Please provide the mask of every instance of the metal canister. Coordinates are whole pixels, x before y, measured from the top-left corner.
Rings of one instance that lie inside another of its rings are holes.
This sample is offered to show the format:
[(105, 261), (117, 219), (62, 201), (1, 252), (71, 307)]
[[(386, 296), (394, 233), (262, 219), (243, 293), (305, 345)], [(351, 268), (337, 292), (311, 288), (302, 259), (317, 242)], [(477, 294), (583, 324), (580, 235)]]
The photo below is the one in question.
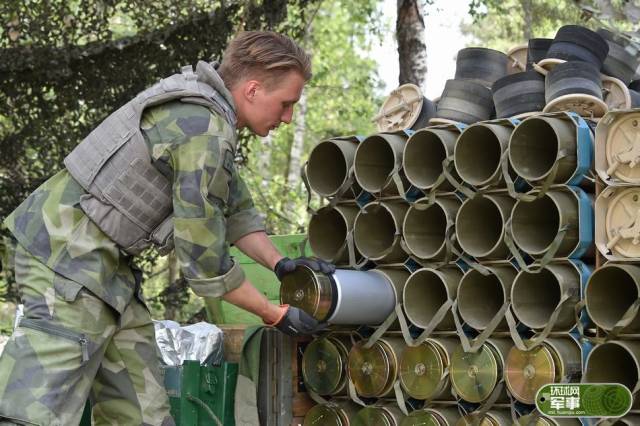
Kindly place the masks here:
[(603, 426), (607, 425), (614, 426), (640, 426), (640, 415), (634, 414), (636, 415), (627, 415), (621, 418), (617, 419), (603, 419), (595, 425), (599, 426)]
[(494, 409), (495, 410), (490, 410), (483, 415), (478, 415), (471, 413), (463, 417), (462, 416), (455, 426), (509, 426), (513, 422), (511, 418), (510, 411)]
[(517, 400), (527, 404), (534, 404), (537, 391), (546, 384), (553, 383), (558, 383), (564, 379), (573, 382), (578, 381), (581, 374), (581, 352), (577, 343), (570, 338), (548, 338), (540, 345), (528, 351), (523, 351), (513, 346), (507, 356), (505, 368), (505, 379), (508, 389)]
[(349, 400), (331, 400), (329, 403), (316, 405), (309, 410), (305, 416), (303, 426), (350, 426), (351, 422), (355, 418), (359, 408), (359, 406)]
[[(355, 325), (377, 325), (383, 322), (393, 310), (397, 299), (397, 294), (401, 294), (402, 289), (397, 290), (393, 280), (394, 276), (378, 271), (360, 271), (337, 269), (331, 276), (316, 272), (305, 266), (298, 266), (294, 272), (288, 274), (283, 278), (280, 290), (280, 302), (300, 308), (318, 320), (336, 324)], [(405, 272), (405, 282), (409, 273)]]
[(402, 386), (411, 397), (420, 400), (430, 400), (439, 398), (450, 393), (450, 381), (445, 372), (449, 368), (451, 357), (459, 342), (456, 338), (440, 338), (438, 339), (428, 339), (419, 346), (405, 348), (401, 355), (399, 377)]
[(352, 345), (350, 338), (348, 336), (334, 334), (313, 340), (305, 349), (302, 360), (302, 372), (305, 385), (310, 389), (320, 395), (330, 395), (345, 394), (347, 381), (346, 368), (349, 351)]
[[(469, 402), (478, 403), (483, 401), (490, 397), (496, 386), (503, 376), (505, 361), (508, 352), (514, 344), (508, 339), (488, 339), (475, 353), (465, 353), (461, 344), (454, 352), (451, 360), (450, 373), (451, 384), (459, 396), (464, 400)], [(498, 400), (506, 400), (506, 393), (503, 389)]]
[(401, 421), (400, 426), (454, 426), (460, 418), (460, 415), (456, 407), (432, 407), (427, 409), (417, 410), (412, 412)]
[(550, 418), (542, 416), (536, 417), (535, 419), (533, 415), (527, 415), (519, 418), (517, 425), (520, 426), (581, 426), (582, 424), (578, 418)]
[(296, 270), (288, 274), (283, 278), (280, 290), (280, 299), (282, 303), (298, 307), (319, 321), (326, 321), (331, 312), (332, 302), (335, 297), (335, 286), (327, 275), (315, 272), (311, 269), (300, 265)]
[(406, 345), (403, 339), (398, 337), (383, 337), (369, 348), (365, 348), (365, 341), (358, 342), (352, 347), (348, 357), (348, 376), (353, 382), (357, 393), (364, 397), (384, 397), (390, 395), (393, 391), (393, 386), (399, 370), (399, 357)]
[(359, 410), (352, 422), (352, 426), (399, 426), (405, 415), (401, 412), (397, 406), (386, 404), (385, 405), (365, 407)]

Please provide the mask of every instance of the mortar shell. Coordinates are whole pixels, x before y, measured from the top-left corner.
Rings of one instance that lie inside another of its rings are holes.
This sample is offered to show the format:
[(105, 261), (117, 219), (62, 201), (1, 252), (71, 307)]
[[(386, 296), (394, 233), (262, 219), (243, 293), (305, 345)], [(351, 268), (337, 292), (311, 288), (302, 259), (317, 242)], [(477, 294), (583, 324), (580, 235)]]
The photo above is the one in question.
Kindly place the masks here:
[(517, 400), (526, 404), (534, 405), (537, 391), (545, 384), (561, 382), (567, 376), (574, 381), (578, 378), (581, 371), (581, 351), (576, 342), (569, 338), (548, 338), (540, 345), (528, 351), (523, 351), (514, 346), (510, 350), (507, 356), (505, 371), (505, 379), (508, 389)]
[[(512, 284), (518, 272), (513, 265), (507, 263), (499, 265), (485, 266), (491, 274), (485, 275), (474, 269), (469, 269), (462, 278), (457, 292), (458, 310), (461, 317), (469, 326), (477, 330), (484, 330), (504, 304), (509, 301)], [(507, 320), (503, 319), (497, 325), (496, 330), (508, 330)]]
[(438, 338), (436, 339), (428, 339), (419, 346), (405, 348), (401, 355), (399, 377), (402, 386), (411, 397), (420, 400), (429, 400), (445, 398), (450, 394), (450, 384), (448, 376), (444, 374), (449, 367), (452, 354), (459, 343), (456, 338)]
[(366, 341), (362, 341), (355, 344), (349, 353), (348, 360), (348, 376), (353, 381), (357, 394), (365, 397), (384, 397), (393, 393), (393, 385), (397, 377), (399, 366), (399, 356), (406, 345), (402, 338), (390, 337), (384, 337), (375, 342), (372, 347), (368, 349), (364, 347)]
[(462, 204), (457, 213), (455, 223), (457, 240), (463, 250), (470, 255), (480, 259), (507, 259), (510, 255), (509, 249), (504, 242), (505, 226), (515, 204), (515, 200), (506, 194), (486, 194), (477, 196), (472, 199), (468, 199)]
[(604, 419), (597, 423), (597, 426), (640, 426), (640, 415), (636, 414), (630, 414), (618, 419)]
[[(503, 375), (506, 356), (513, 345), (511, 341), (507, 339), (490, 338), (484, 343), (476, 353), (465, 353), (461, 345), (454, 351), (451, 362), (450, 375), (451, 384), (457, 393), (463, 400), (474, 403), (480, 403), (488, 398)], [(506, 393), (503, 389), (499, 400), (506, 400)]]
[(347, 377), (346, 372), (346, 367), (349, 351), (351, 348), (352, 344), (349, 338), (345, 336), (342, 337), (335, 335), (315, 339), (306, 347), (302, 358), (302, 370), (304, 383), (307, 387), (320, 395), (332, 395), (345, 394)]
[(359, 406), (349, 400), (336, 400), (332, 399), (329, 403), (316, 405), (309, 410), (305, 416), (303, 426), (316, 426), (320, 425), (325, 426), (350, 426), (358, 411)]
[[(405, 285), (402, 298), (406, 315), (410, 322), (420, 328), (426, 328), (441, 306), (449, 299), (455, 299), (458, 287), (463, 274), (458, 266), (447, 266), (436, 269), (422, 268), (412, 273)], [(446, 331), (455, 330), (455, 323), (451, 313), (447, 313), (435, 330)]]
[[(585, 301), (588, 314), (594, 323), (606, 331), (611, 331), (614, 327), (623, 317), (634, 301), (640, 297), (640, 267), (636, 265), (624, 264), (612, 264), (608, 263), (594, 271), (588, 280), (585, 292)], [(640, 317), (636, 315), (630, 324), (620, 331), (626, 333), (636, 333), (640, 331)]]
[(380, 273), (379, 271), (360, 271), (337, 269), (331, 276), (316, 272), (305, 266), (298, 266), (295, 270), (284, 277), (280, 289), (280, 303), (292, 305), (301, 309), (318, 320), (340, 325), (377, 325), (383, 322), (393, 310), (397, 300), (396, 275)]
[(456, 407), (432, 407), (428, 408), (414, 411), (404, 418), (400, 424), (400, 426), (454, 426), (460, 418), (460, 415)]
[(355, 426), (399, 426), (405, 415), (401, 412), (397, 406), (386, 404), (379, 406), (368, 406), (359, 410), (352, 423)]
[(511, 288), (511, 299), (513, 312), (520, 322), (528, 327), (538, 331), (544, 329), (547, 325), (551, 315), (560, 301), (562, 296), (566, 292), (572, 293), (572, 300), (564, 305), (551, 331), (570, 331), (575, 325), (574, 307), (580, 297), (581, 276), (579, 272), (574, 266), (568, 263), (553, 263), (547, 265), (535, 273), (522, 270), (517, 275)]
[(552, 418), (541, 416), (537, 417), (534, 421), (533, 415), (527, 415), (519, 418), (516, 426), (583, 426), (579, 419), (575, 418)]
[(488, 411), (478, 419), (478, 416), (471, 413), (463, 417), (462, 416), (455, 426), (507, 426), (512, 424), (511, 413), (507, 410), (492, 409)]

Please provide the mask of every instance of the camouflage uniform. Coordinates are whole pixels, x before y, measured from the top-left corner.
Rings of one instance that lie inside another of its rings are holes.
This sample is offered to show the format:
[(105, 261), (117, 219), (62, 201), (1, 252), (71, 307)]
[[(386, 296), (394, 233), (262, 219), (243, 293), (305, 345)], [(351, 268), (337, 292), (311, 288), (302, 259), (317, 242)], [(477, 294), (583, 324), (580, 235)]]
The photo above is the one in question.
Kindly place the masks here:
[[(0, 357), (0, 425), (3, 417), (22, 424), (59, 425), (78, 424), (85, 400), (91, 393), (94, 423), (120, 425), (173, 425), (157, 361), (153, 325), (140, 291), (140, 284), (131, 261), (79, 208), (79, 199), (85, 192), (65, 169), (51, 178), (29, 196), (4, 222), (18, 242), (15, 258), (18, 289), (25, 307), (25, 316)], [(251, 232), (265, 230), (247, 188), (235, 169), (232, 156), (224, 155), (223, 146), (235, 148), (235, 130), (226, 121), (203, 106), (174, 101), (145, 110), (141, 126), (154, 165), (173, 182), (174, 239), (176, 253), (184, 276), (196, 294), (203, 296), (219, 296), (241, 284), (245, 276), (228, 255), (229, 243)], [(234, 270), (224, 286), (215, 278)]]

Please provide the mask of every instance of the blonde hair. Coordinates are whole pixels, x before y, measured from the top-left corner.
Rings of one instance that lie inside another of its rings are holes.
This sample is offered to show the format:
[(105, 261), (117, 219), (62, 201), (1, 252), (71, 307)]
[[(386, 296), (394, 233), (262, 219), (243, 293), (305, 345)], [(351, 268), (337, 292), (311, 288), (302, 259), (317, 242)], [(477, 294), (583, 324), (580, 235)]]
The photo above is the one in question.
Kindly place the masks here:
[(284, 35), (269, 31), (243, 31), (234, 38), (225, 50), (221, 64), (218, 71), (229, 91), (240, 81), (249, 77), (261, 80), (268, 87), (272, 87), (285, 74), (293, 70), (298, 71), (307, 82), (312, 76), (310, 56), (293, 40)]

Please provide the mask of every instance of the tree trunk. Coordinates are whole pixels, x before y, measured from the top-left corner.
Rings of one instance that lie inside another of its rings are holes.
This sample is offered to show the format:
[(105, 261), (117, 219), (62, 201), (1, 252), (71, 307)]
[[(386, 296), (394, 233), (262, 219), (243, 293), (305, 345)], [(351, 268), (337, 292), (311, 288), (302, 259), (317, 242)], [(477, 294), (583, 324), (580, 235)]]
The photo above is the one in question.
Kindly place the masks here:
[(426, 79), (427, 67), (427, 54), (425, 40), (425, 26), (422, 14), (420, 0), (397, 0), (397, 7), (396, 34), (397, 37), (399, 58), (399, 84), (412, 83), (422, 88)]
[(304, 145), (306, 106), (306, 96), (304, 90), (297, 105), (297, 112), (295, 120), (295, 124), (293, 142), (291, 146), (287, 180), (287, 187), (296, 189), (300, 183), (300, 177), (301, 161)]
[(268, 186), (271, 176), (270, 169), (271, 153), (273, 142), (272, 136), (270, 132), (268, 135), (260, 139), (261, 140), (261, 144), (257, 159), (256, 170), (258, 174), (262, 177), (262, 186)]
[(526, 42), (532, 38), (533, 13), (532, 0), (522, 0), (520, 1), (523, 12), (524, 20), (524, 26), (523, 30), (524, 42)]

